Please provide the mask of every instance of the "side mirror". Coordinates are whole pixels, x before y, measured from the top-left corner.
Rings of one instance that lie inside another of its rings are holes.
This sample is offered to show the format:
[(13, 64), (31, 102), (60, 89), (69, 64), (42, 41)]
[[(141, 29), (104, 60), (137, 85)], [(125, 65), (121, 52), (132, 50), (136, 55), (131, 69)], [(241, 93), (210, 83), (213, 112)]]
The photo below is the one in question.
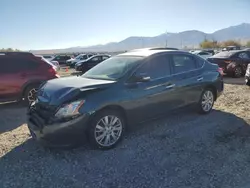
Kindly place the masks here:
[(146, 82), (150, 81), (151, 78), (149, 78), (151, 77), (145, 74), (140, 74), (138, 75), (134, 75), (131, 80), (131, 81), (135, 83), (136, 81), (136, 83), (141, 82)]

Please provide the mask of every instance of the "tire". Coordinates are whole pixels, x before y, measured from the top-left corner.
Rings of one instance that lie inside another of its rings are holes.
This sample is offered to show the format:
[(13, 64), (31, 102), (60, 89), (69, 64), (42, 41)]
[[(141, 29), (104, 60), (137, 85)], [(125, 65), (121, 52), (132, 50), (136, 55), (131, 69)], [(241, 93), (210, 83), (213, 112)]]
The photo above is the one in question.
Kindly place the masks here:
[[(125, 130), (125, 120), (123, 116), (118, 112), (113, 110), (104, 110), (100, 112), (93, 118), (93, 119), (90, 124), (90, 126), (87, 131), (87, 136), (89, 140), (90, 145), (95, 149), (101, 149), (105, 150), (113, 148), (122, 140)], [(111, 122), (113, 118), (117, 118), (113, 126), (111, 125), (104, 125), (104, 121)], [(116, 139), (114, 140), (111, 139), (115, 137), (112, 135), (116, 135)], [(106, 142), (108, 141), (112, 142), (110, 143)], [(116, 128), (114, 131), (114, 127)], [(108, 119), (105, 118), (109, 117), (108, 118)]]
[[(33, 84), (28, 86), (27, 86), (23, 94), (23, 102), (25, 106), (27, 106), (31, 104), (32, 102), (36, 100), (37, 88), (38, 90), (39, 84)], [(34, 97), (31, 97), (31, 93), (33, 96)]]
[(250, 86), (250, 80), (246, 78), (245, 81), (246, 85), (249, 86)]
[(198, 105), (198, 112), (201, 114), (206, 114), (210, 113), (213, 107), (215, 99), (215, 95), (212, 89), (208, 88), (204, 90), (201, 95)]
[(236, 78), (240, 78), (242, 75), (242, 68), (240, 66), (236, 66), (234, 72), (233, 71), (233, 76)]

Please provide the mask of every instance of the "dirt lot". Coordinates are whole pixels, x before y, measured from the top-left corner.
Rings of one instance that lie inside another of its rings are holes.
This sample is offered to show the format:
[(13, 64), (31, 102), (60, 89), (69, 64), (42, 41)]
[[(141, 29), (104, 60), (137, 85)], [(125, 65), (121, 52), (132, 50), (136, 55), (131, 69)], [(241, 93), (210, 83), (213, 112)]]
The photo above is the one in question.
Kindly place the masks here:
[(72, 151), (52, 150), (44, 149), (31, 140), (25, 123), (25, 109), (15, 104), (1, 106), (0, 111), (0, 173), (0, 188), (19, 187), (88, 187), (92, 188), (103, 187), (111, 188), (124, 187), (147, 187), (206, 188), (211, 187), (226, 188), (231, 187), (250, 188), (250, 118), (249, 114), (250, 108), (249, 88), (245, 86), (226, 84), (224, 93), (216, 103), (212, 113), (205, 116), (200, 116), (189, 110), (185, 110), (158, 120), (142, 125), (137, 129), (131, 132), (123, 142), (117, 148), (107, 151), (93, 151), (86, 145), (81, 148)]

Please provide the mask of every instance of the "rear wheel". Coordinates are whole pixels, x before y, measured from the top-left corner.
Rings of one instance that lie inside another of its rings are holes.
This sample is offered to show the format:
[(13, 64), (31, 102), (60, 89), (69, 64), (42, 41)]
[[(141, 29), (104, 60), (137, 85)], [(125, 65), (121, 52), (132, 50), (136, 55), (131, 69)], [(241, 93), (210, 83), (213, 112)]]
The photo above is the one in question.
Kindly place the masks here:
[(212, 90), (212, 89), (207, 88), (209, 89), (205, 89), (202, 94), (200, 100), (198, 104), (198, 107), (199, 113), (204, 114), (205, 114), (209, 113), (212, 109), (214, 104), (215, 96)]
[(90, 143), (94, 148), (105, 149), (109, 149), (115, 147), (121, 140), (123, 136), (125, 128), (125, 124), (124, 117), (118, 112), (111, 110), (104, 110), (97, 114), (94, 118), (89, 128), (88, 132), (88, 136)]
[(235, 78), (240, 78), (242, 75), (242, 71), (241, 67), (237, 66), (236, 68), (235, 66), (234, 75)]

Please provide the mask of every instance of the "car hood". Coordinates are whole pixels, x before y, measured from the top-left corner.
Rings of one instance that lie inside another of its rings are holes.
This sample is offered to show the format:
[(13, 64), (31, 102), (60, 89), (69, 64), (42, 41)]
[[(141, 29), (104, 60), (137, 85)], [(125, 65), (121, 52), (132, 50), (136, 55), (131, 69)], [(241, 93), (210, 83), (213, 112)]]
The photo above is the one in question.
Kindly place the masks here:
[(107, 88), (108, 87), (113, 84), (117, 82), (116, 81), (104, 80), (94, 79), (90, 79), (81, 77), (73, 76), (74, 77), (61, 78), (50, 80), (44, 83), (40, 88), (37, 95), (38, 101), (48, 103), (51, 105), (59, 105), (71, 100), (72, 99), (87, 91)]
[(70, 62), (76, 60), (72, 58), (70, 59), (69, 59), (65, 62)]

